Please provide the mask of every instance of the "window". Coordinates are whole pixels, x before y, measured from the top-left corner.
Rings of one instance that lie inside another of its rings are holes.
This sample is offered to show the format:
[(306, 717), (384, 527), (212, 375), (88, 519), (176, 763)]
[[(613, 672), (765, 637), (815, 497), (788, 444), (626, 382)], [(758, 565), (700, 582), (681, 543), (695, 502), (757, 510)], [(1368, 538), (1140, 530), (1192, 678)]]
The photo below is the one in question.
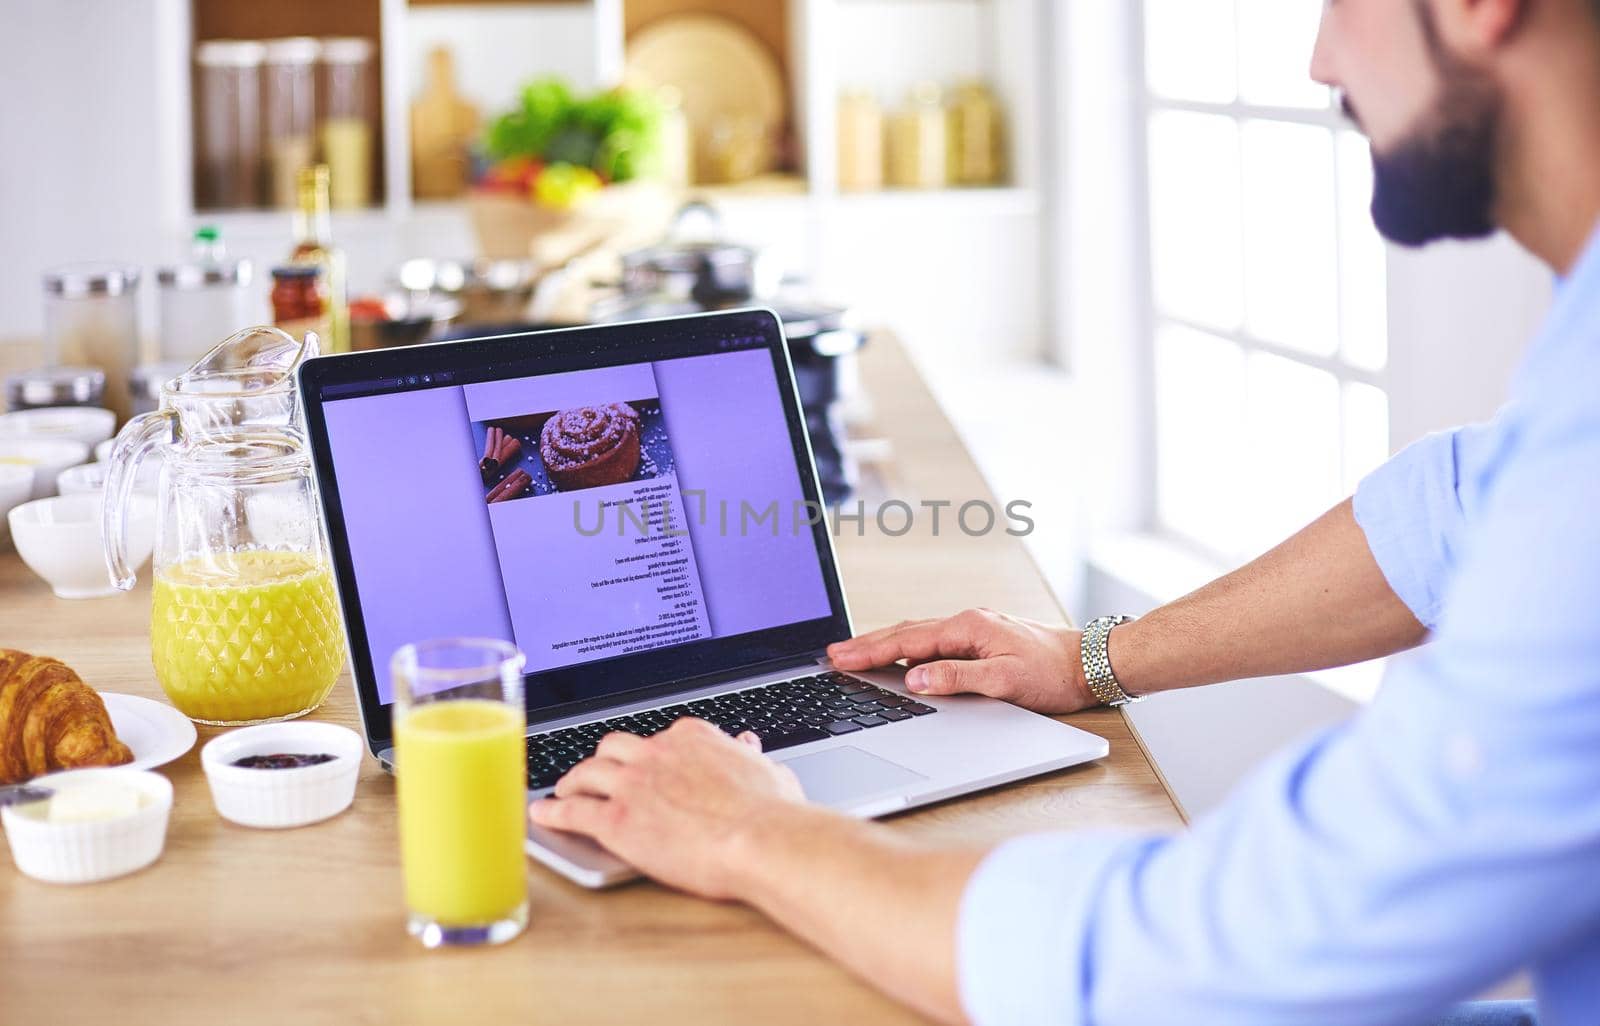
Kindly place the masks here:
[(1153, 350), (1158, 525), (1231, 559), (1253, 554), (1275, 543), (1339, 500), (1389, 453), (1385, 250), (1370, 219), (1371, 167), (1366, 145), (1307, 71), (1322, 5), (1320, 0), (1145, 0), (1144, 39)]

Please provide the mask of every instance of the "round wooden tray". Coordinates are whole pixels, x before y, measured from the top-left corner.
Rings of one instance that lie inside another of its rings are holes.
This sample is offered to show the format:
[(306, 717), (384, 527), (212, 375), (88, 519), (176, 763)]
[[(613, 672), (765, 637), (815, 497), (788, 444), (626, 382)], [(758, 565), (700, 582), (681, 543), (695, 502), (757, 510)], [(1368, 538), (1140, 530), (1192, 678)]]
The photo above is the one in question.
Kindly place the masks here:
[(730, 19), (712, 15), (687, 14), (663, 18), (644, 29), (627, 43), (625, 77), (629, 84), (645, 88), (674, 87), (680, 92), (682, 109), (696, 140), (697, 166), (703, 167), (709, 138), (719, 124), (759, 123), (768, 141), (776, 140), (788, 116), (787, 90), (778, 63), (757, 37)]

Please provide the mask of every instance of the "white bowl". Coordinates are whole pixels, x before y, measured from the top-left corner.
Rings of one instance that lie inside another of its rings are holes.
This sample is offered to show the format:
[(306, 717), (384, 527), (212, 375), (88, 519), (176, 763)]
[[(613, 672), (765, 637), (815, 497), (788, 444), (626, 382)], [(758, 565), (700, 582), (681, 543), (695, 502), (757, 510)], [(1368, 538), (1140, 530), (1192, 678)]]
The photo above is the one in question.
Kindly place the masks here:
[(101, 494), (104, 489), (107, 473), (106, 465), (102, 463), (86, 463), (65, 469), (58, 475), (57, 488), (59, 495), (64, 496), (84, 494)]
[(94, 446), (93, 453), (95, 461), (103, 463), (108, 461), (110, 453), (114, 446), (116, 440), (114, 436), (105, 440)]
[(84, 822), (52, 822), (29, 813), (28, 806), (6, 806), (0, 812), (16, 868), (30, 877), (53, 883), (87, 883), (122, 876), (153, 864), (162, 852), (173, 796), (172, 784), (158, 773), (120, 768), (97, 768), (61, 772), (37, 779), (34, 783), (57, 791), (98, 782), (113, 782), (136, 789), (148, 800), (133, 814), (109, 820)]
[[(35, 473), (33, 467), (19, 464), (0, 464), (0, 517), (7, 515), (11, 509), (31, 498)], [(7, 537), (6, 531), (0, 528), (0, 538)]]
[[(102, 494), (109, 474), (109, 466), (103, 462), (81, 464), (62, 471), (57, 480), (57, 488), (60, 495)], [(152, 455), (143, 461), (137, 474), (134, 487), (136, 493), (154, 496), (158, 494), (161, 460)]]
[(19, 465), (32, 467), (34, 471), (33, 498), (40, 499), (55, 494), (57, 478), (62, 470), (86, 462), (90, 448), (80, 442), (62, 439), (9, 437), (0, 437), (0, 465)]
[[(102, 495), (95, 493), (55, 497), (27, 502), (9, 511), (8, 518), (13, 541), (22, 560), (51, 586), (58, 598), (89, 598), (120, 594), (112, 583), (105, 560), (101, 519)], [(130, 513), (128, 562), (137, 570), (150, 558), (154, 547), (156, 526), (156, 500), (148, 495), (135, 495)]]
[[(246, 727), (225, 733), (208, 742), (201, 750), (202, 764), (219, 816), (241, 825), (264, 828), (290, 828), (318, 822), (339, 814), (352, 804), (365, 744), (359, 735), (345, 727), (314, 721), (295, 721)], [(286, 769), (262, 769), (234, 766), (232, 762), (243, 757), (281, 753), (334, 755), (333, 761), (310, 766)]]
[(0, 416), (0, 438), (53, 439), (79, 442), (89, 450), (113, 436), (117, 416), (111, 411), (96, 407), (52, 407), (11, 412)]

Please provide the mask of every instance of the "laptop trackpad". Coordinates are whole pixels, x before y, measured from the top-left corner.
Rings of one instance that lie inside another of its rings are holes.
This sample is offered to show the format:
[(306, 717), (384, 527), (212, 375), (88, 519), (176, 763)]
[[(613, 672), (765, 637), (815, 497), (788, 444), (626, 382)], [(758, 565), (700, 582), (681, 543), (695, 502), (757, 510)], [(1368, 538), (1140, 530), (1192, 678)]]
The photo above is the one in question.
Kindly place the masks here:
[(904, 767), (850, 746), (844, 746), (781, 761), (797, 774), (806, 796), (811, 802), (839, 809), (848, 809), (864, 799), (913, 784), (927, 778)]

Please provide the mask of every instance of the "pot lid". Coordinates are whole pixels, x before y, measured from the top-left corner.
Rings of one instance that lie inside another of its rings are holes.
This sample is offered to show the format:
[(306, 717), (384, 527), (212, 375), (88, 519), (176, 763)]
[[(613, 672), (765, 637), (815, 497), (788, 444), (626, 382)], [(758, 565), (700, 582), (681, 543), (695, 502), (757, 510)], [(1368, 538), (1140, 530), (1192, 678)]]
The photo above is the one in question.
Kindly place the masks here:
[(693, 273), (707, 266), (723, 266), (754, 263), (759, 258), (759, 251), (752, 247), (734, 243), (713, 241), (686, 241), (682, 242), (669, 242), (628, 253), (622, 257), (624, 268), (628, 270), (649, 269), (666, 273)]
[[(740, 263), (753, 264), (761, 256), (758, 248), (723, 240), (720, 212), (706, 200), (690, 200), (681, 207), (675, 216), (667, 237), (662, 243), (625, 254), (622, 259), (625, 271), (646, 268), (666, 273), (694, 272), (708, 265), (721, 266)], [(704, 225), (696, 232), (687, 228), (698, 218)]]

